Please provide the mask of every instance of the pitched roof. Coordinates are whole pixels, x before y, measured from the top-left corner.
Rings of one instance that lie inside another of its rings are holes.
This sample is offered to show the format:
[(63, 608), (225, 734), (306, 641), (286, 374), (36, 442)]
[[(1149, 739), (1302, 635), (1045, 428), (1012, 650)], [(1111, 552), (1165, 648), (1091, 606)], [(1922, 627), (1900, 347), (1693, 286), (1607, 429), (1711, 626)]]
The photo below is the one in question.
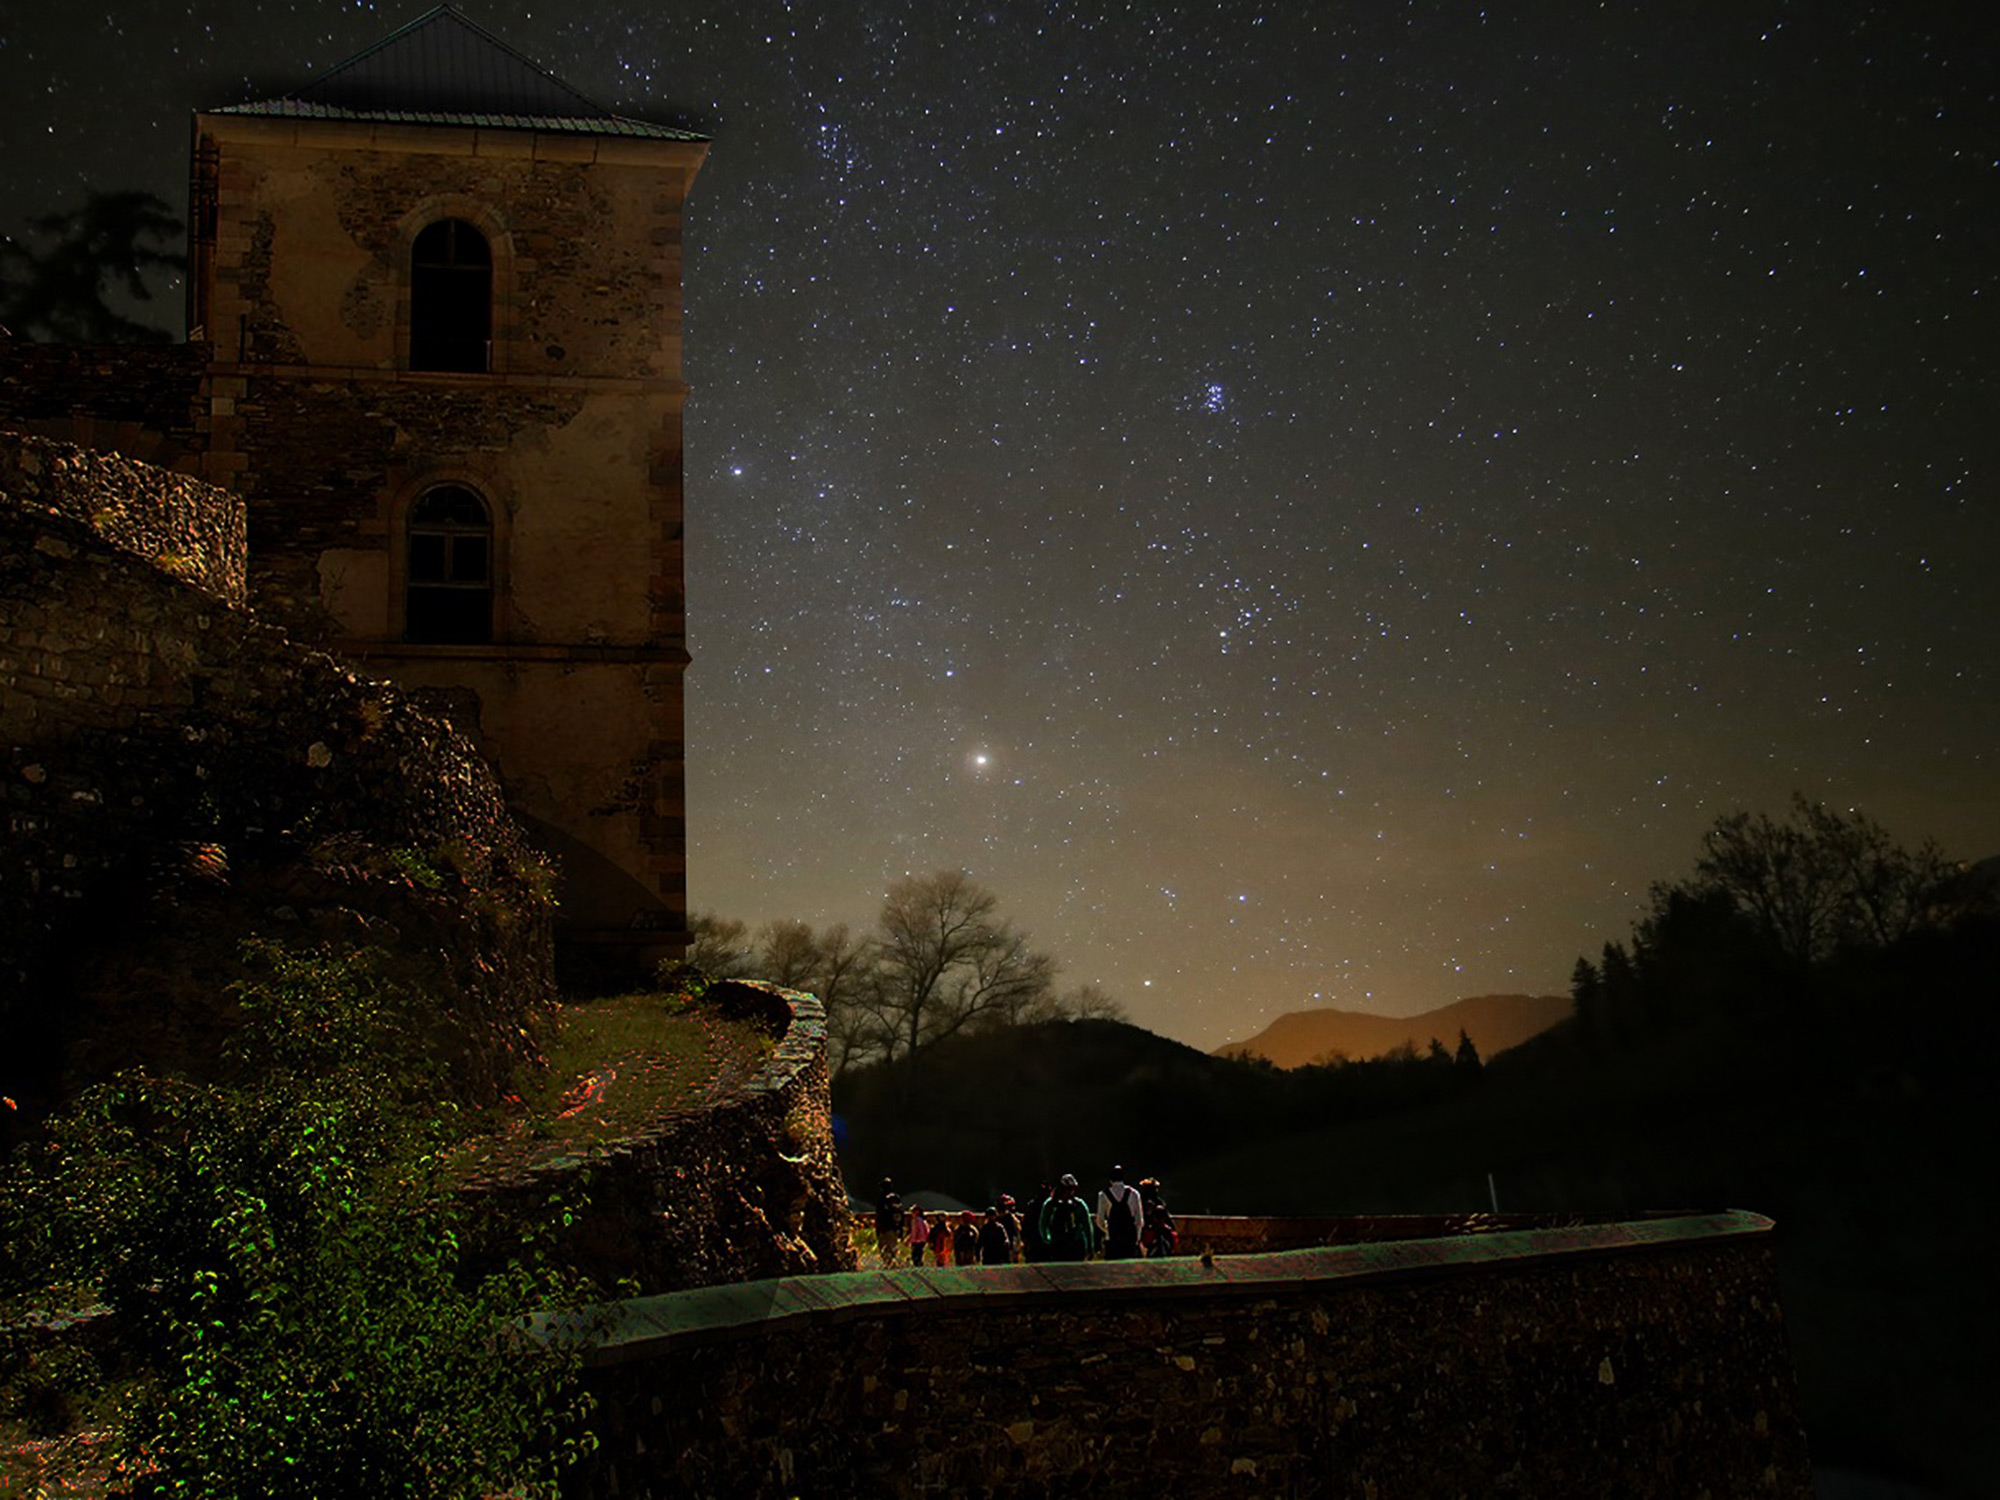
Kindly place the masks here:
[(437, 7), (320, 76), (277, 98), (224, 107), (215, 113), (526, 129), (697, 141), (706, 139), (693, 131), (616, 116), (446, 4)]

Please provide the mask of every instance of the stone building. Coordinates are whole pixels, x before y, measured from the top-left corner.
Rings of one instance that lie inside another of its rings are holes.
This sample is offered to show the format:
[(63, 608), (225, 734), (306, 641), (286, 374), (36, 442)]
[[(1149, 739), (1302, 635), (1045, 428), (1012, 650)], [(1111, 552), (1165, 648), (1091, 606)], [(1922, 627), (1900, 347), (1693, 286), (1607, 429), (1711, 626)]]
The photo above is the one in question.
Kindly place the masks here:
[[(0, 344), (0, 424), (120, 449), (231, 487), (247, 501), (252, 603), (261, 615), (405, 686), (448, 690), (456, 717), (501, 773), (515, 811), (562, 868), (561, 930), (574, 954), (641, 959), (679, 952), (684, 941), (683, 671), (681, 213), (707, 142), (690, 131), (613, 115), (445, 5), (312, 81), (277, 97), (194, 115), (188, 290), (187, 421), (132, 415), (113, 350), (68, 362), (68, 401), (51, 354)], [(131, 369), (169, 407), (174, 375), (152, 351)]]

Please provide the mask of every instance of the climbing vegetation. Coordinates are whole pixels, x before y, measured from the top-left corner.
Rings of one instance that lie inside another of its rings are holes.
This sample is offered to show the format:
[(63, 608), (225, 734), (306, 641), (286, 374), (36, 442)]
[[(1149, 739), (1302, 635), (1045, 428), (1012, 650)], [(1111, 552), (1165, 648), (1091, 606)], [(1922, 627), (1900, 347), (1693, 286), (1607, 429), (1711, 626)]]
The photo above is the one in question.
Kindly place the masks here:
[[(531, 1314), (581, 1303), (583, 1290), (550, 1265), (538, 1230), (497, 1252), (454, 1193), (443, 1164), (457, 1121), (420, 1046), (422, 1006), (384, 978), (377, 953), (254, 946), (251, 977), (234, 989), (243, 1020), (215, 1082), (128, 1072), (87, 1091), (5, 1169), (6, 1388), (20, 1417), (58, 1426), (77, 1401), (110, 1406), (119, 1466), (136, 1494), (217, 1497), (550, 1495), (560, 1470), (588, 1445), (576, 1349), (530, 1336)], [(35, 1328), (45, 1314), (82, 1309), (99, 1336), (54, 1337)]]

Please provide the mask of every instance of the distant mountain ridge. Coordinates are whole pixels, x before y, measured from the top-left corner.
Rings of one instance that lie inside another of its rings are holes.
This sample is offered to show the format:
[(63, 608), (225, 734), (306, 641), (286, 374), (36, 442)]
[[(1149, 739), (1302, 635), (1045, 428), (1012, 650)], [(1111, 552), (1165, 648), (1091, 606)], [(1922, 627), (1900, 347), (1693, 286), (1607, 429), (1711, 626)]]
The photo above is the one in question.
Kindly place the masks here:
[(1406, 1043), (1423, 1053), (1433, 1037), (1454, 1048), (1462, 1028), (1484, 1059), (1522, 1043), (1566, 1018), (1572, 1009), (1570, 997), (1555, 995), (1495, 994), (1467, 998), (1414, 1016), (1392, 1017), (1326, 1007), (1283, 1014), (1256, 1036), (1216, 1048), (1213, 1055), (1223, 1057), (1263, 1056), (1281, 1068), (1295, 1068), (1336, 1055), (1358, 1061), (1383, 1055)]

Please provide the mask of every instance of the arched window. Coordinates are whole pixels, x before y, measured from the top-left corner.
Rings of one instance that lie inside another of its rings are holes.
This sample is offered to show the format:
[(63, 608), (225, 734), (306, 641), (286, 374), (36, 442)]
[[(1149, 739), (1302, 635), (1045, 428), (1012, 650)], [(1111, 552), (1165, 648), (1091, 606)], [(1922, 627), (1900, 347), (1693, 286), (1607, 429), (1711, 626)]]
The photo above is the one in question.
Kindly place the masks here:
[(410, 293), (410, 368), (414, 370), (481, 372), (489, 370), (492, 326), (492, 254), (487, 240), (474, 226), (461, 220), (443, 219), (429, 225), (417, 235), (412, 250)]
[(407, 526), (405, 640), (419, 643), (478, 644), (491, 642), (493, 632), (492, 523), (485, 503), (470, 489), (456, 485), (442, 485), (426, 491), (410, 509)]

